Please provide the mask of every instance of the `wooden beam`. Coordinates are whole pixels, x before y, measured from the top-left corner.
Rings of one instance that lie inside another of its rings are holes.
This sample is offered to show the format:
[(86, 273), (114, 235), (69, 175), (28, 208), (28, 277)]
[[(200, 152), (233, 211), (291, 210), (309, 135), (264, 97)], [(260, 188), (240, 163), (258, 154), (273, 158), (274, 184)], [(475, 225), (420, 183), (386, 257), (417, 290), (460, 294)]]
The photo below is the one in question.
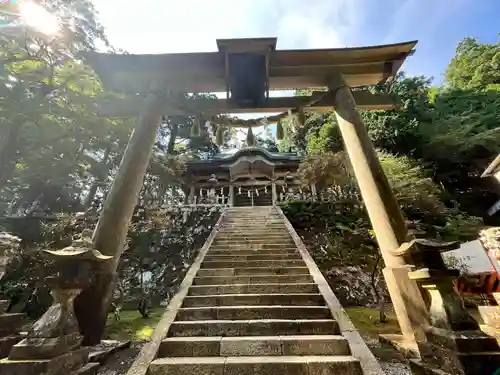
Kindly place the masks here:
[[(148, 91), (151, 84), (163, 79), (166, 89), (191, 93), (200, 92), (222, 92), (226, 89), (225, 74), (225, 52), (214, 52), (149, 55), (124, 55), (96, 53), (84, 53), (84, 57), (99, 76), (104, 87), (111, 91), (125, 93), (143, 93)], [(269, 79), (270, 89), (277, 90), (326, 87), (330, 76), (339, 72), (343, 74), (348, 85), (352, 87), (378, 84), (387, 72), (384, 68), (386, 62), (394, 62), (393, 76), (414, 47), (417, 41), (369, 47), (314, 50), (285, 50), (269, 51)], [(272, 46), (276, 39), (268, 39), (226, 40), (219, 43), (244, 46), (244, 50), (255, 51), (255, 45), (250, 48), (249, 44), (256, 44), (259, 51), (263, 44)]]
[[(227, 113), (275, 113), (284, 112), (291, 108), (295, 108), (303, 106), (310, 101), (310, 97), (302, 96), (295, 96), (291, 97), (279, 97), (269, 98), (263, 107), (255, 108), (241, 108), (226, 99), (190, 99), (184, 102), (182, 106), (170, 103), (166, 103), (163, 111), (165, 116), (170, 116), (203, 114), (210, 116)], [(101, 102), (99, 110), (99, 115), (107, 117), (124, 117), (137, 116), (144, 104), (144, 98), (137, 96), (123, 99), (109, 99)], [(385, 110), (396, 109), (398, 105), (394, 99), (386, 94), (374, 94), (365, 89), (352, 92), (359, 110)], [(324, 111), (332, 109), (334, 102), (332, 96), (327, 96), (310, 107), (306, 107), (306, 111)], [(325, 92), (315, 92), (312, 96), (322, 96)]]

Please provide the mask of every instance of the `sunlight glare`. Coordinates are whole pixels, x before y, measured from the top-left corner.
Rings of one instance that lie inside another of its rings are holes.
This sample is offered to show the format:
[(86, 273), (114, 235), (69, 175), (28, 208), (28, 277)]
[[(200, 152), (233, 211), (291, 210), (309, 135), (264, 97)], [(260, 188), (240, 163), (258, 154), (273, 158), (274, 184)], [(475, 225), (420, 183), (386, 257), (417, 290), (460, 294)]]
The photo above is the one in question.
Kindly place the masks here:
[(57, 34), (59, 30), (59, 24), (58, 20), (56, 16), (50, 13), (43, 7), (31, 1), (22, 1), (19, 5), (20, 14), (22, 18), (27, 25), (44, 34), (50, 36)]

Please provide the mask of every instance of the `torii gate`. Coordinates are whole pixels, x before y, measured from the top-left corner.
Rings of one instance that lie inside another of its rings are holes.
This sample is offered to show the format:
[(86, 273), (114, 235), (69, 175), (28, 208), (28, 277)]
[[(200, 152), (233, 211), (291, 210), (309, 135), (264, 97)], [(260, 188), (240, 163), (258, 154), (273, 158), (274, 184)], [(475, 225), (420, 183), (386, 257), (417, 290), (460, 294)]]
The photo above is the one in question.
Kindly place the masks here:
[[(388, 82), (393, 79), (406, 58), (414, 52), (416, 41), (371, 47), (313, 50), (276, 50), (276, 38), (217, 40), (218, 52), (147, 55), (89, 53), (84, 56), (97, 73), (106, 89), (125, 94), (124, 99), (106, 103), (100, 109), (102, 114), (108, 116), (123, 116), (140, 115), (140, 119), (127, 147), (116, 178), (108, 195), (94, 235), (95, 246), (104, 254), (116, 256), (107, 277), (103, 277), (94, 287), (111, 295), (112, 286), (109, 280), (114, 274), (124, 245), (128, 227), (149, 161), (161, 116), (192, 115), (216, 122), (221, 121), (220, 126), (252, 127), (261, 125), (260, 119), (230, 123), (217, 117), (223, 113), (284, 112), (268, 119), (277, 122), (291, 110), (303, 122), (303, 111), (317, 111), (333, 109), (373, 227), (385, 262), (384, 275), (405, 342), (414, 343), (422, 339), (426, 308), (416, 282), (408, 277), (409, 266), (403, 257), (393, 254), (409, 237), (404, 220), (359, 113), (357, 109), (390, 109), (398, 107), (389, 96), (372, 94), (366, 87)], [(270, 98), (268, 90), (307, 89), (322, 89), (307, 96)], [(226, 92), (226, 99), (180, 99), (180, 93)], [(93, 324), (104, 316), (103, 312), (89, 311), (86, 320)]]

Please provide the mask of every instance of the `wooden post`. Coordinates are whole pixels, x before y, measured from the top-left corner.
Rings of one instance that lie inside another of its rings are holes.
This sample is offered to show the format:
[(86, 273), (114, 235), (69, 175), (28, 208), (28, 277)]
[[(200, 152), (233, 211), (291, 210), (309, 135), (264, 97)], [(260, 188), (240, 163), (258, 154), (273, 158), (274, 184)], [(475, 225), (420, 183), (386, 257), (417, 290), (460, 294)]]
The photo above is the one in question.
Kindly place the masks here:
[(195, 188), (194, 184), (193, 186), (192, 184), (190, 187), (188, 199), (188, 204), (194, 204)]
[(312, 184), (310, 187), (311, 190), (312, 200), (314, 203), (317, 199), (317, 193), (315, 184)]
[(275, 206), (277, 205), (277, 193), (276, 184), (275, 180), (272, 180), (272, 205)]
[(233, 205), (234, 207), (234, 186), (231, 182), (229, 186), (229, 194), (228, 205), (232, 207)]
[(426, 321), (427, 311), (420, 291), (415, 281), (408, 278), (409, 266), (402, 257), (393, 255), (400, 245), (408, 240), (408, 233), (403, 217), (396, 200), (361, 117), (358, 111), (351, 91), (341, 74), (338, 74), (331, 83), (330, 88), (334, 94), (335, 112), (340, 131), (356, 177), (371, 222), (385, 263), (384, 275), (403, 336), (404, 341), (411, 343), (426, 340), (422, 327)]
[(143, 113), (129, 141), (116, 176), (105, 201), (103, 209), (93, 235), (94, 246), (103, 254), (113, 256), (112, 261), (100, 266), (99, 273), (91, 286), (80, 295), (75, 302), (77, 317), (84, 335), (84, 345), (94, 345), (99, 343), (104, 330), (108, 311), (116, 281), (116, 271), (125, 243), (130, 221), (137, 203), (138, 197), (149, 162), (156, 136), (158, 127), (161, 121), (163, 96), (154, 90), (147, 96)]

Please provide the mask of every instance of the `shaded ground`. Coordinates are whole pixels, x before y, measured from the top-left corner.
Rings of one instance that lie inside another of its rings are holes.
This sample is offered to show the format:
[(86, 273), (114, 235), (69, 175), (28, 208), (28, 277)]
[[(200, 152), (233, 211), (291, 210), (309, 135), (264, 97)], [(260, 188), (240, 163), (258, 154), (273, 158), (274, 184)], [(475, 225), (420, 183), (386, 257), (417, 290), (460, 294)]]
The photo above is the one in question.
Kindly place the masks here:
[(128, 370), (132, 364), (139, 352), (142, 346), (142, 343), (135, 343), (132, 347), (118, 352), (109, 357), (107, 361), (99, 369), (97, 375), (124, 375)]
[(154, 329), (165, 309), (164, 307), (159, 307), (151, 310), (148, 318), (143, 318), (137, 310), (125, 310), (120, 313), (120, 320), (116, 320), (113, 314), (109, 314), (105, 334), (106, 339), (125, 341), (129, 340), (133, 341), (131, 347), (117, 352), (111, 355), (99, 369), (97, 375), (122, 375), (126, 374), (142, 347), (144, 342), (150, 338)]
[(373, 339), (378, 340), (378, 334), (400, 333), (400, 331), (396, 316), (393, 310), (389, 310), (386, 312), (387, 322), (381, 323), (379, 319), (379, 313), (378, 309), (365, 307), (353, 307), (349, 308), (344, 308), (355, 326), (360, 332), (364, 339)]
[(383, 369), (387, 375), (412, 375), (408, 365), (404, 357), (390, 346), (385, 344), (381, 344), (378, 340), (378, 334), (400, 333), (399, 327), (395, 313), (391, 310), (387, 311), (387, 323), (381, 323), (379, 319), (379, 313), (378, 309), (365, 307), (356, 307), (352, 308), (345, 308), (346, 312), (372, 352), (380, 362)]

